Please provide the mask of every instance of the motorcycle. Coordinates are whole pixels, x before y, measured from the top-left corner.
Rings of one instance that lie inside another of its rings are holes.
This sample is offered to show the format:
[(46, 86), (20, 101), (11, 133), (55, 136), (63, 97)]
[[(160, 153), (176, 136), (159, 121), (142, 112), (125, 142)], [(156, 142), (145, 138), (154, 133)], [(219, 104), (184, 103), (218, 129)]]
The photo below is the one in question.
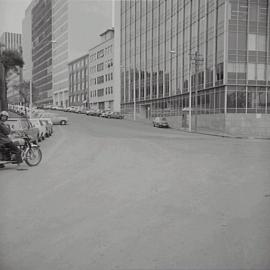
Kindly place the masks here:
[[(38, 145), (34, 144), (32, 141), (30, 136), (26, 134), (22, 134), (21, 137), (15, 138), (12, 140), (15, 145), (21, 150), (22, 159), (27, 165), (31, 167), (36, 166), (41, 162), (42, 158), (42, 153)], [(0, 150), (0, 164), (17, 164), (16, 160), (15, 159), (15, 155), (10, 152), (10, 149), (3, 147)]]

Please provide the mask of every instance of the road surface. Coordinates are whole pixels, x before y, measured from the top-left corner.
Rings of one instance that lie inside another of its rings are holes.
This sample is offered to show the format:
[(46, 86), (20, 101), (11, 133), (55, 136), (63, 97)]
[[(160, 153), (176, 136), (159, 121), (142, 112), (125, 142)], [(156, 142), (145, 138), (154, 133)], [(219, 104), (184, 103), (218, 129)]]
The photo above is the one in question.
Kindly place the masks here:
[(75, 270), (138, 269), (142, 270), (191, 269), (270, 269), (270, 143), (266, 140), (249, 140), (231, 139), (187, 133), (169, 129), (157, 129), (148, 124), (123, 120), (103, 119), (83, 115), (69, 114), (70, 125), (55, 127), (55, 135), (42, 143), (43, 161), (39, 166), (26, 171), (16, 171), (12, 165), (0, 171), (0, 270)]

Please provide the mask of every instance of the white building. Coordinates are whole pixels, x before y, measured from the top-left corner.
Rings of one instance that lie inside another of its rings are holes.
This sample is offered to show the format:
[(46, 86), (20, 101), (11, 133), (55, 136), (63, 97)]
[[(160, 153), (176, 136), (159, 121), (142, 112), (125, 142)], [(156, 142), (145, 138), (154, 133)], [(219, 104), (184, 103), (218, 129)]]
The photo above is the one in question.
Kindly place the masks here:
[(116, 111), (118, 108), (115, 107), (114, 100), (114, 29), (108, 29), (100, 35), (101, 41), (98, 45), (89, 50), (89, 93), (88, 95), (90, 108), (104, 110), (112, 110)]

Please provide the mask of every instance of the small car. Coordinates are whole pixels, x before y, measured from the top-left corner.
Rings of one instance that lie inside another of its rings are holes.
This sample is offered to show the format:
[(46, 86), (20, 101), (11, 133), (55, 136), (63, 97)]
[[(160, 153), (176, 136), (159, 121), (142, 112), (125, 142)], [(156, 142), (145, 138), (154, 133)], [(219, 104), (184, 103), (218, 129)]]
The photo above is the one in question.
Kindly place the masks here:
[(4, 123), (8, 125), (9, 125), (12, 132), (16, 132), (16, 131), (20, 132), (20, 131), (24, 132), (28, 135), (31, 136), (33, 142), (37, 144), (39, 139), (39, 129), (33, 126), (30, 121), (26, 118), (10, 118)]
[(68, 118), (64, 116), (59, 115), (52, 113), (43, 113), (39, 114), (38, 118), (50, 118), (54, 126), (55, 125), (67, 125), (68, 121)]
[(50, 118), (40, 118), (40, 122), (41, 121), (45, 124), (46, 128), (46, 132), (45, 136), (48, 137), (52, 135), (53, 133), (53, 124)]
[(113, 113), (109, 114), (108, 118), (120, 119), (124, 119), (124, 116), (119, 112), (111, 112)]
[(166, 118), (167, 117), (156, 117), (153, 121), (153, 126), (156, 127), (164, 127), (168, 128), (169, 126), (168, 122)]
[(108, 118), (111, 113), (111, 111), (103, 111), (100, 116), (100, 117), (107, 118)]
[(40, 143), (40, 141), (45, 139), (46, 133), (46, 124), (44, 123), (39, 119), (31, 119), (29, 120), (33, 126), (39, 129), (39, 136), (38, 140)]

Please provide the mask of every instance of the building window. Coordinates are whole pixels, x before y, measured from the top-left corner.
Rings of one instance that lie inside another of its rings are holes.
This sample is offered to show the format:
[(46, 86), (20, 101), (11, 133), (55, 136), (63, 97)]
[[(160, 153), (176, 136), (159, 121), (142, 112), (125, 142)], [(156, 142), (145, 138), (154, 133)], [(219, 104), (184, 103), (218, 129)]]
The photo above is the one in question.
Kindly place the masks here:
[(97, 59), (104, 57), (104, 49), (103, 49), (99, 51), (97, 53)]
[(97, 71), (99, 72), (103, 70), (104, 70), (104, 63), (101, 63), (97, 65)]
[(104, 82), (104, 76), (103, 75), (98, 77), (97, 78), (97, 84), (105, 83)]

